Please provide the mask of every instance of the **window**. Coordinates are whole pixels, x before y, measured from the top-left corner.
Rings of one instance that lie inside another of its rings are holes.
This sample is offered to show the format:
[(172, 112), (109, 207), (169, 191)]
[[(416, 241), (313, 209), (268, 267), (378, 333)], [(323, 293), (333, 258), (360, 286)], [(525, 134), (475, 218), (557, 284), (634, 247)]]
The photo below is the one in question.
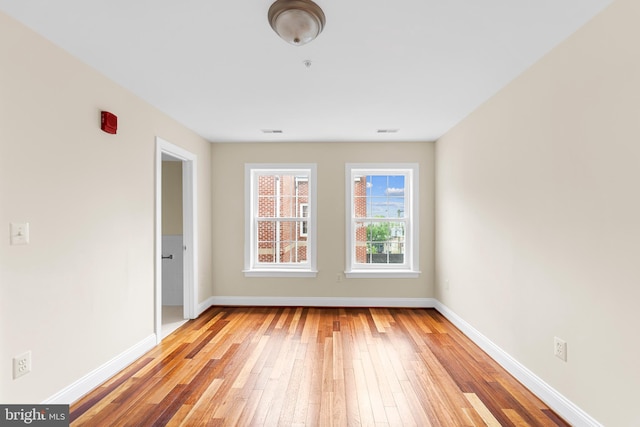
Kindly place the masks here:
[(245, 215), (245, 276), (287, 276), (312, 277), (316, 275), (315, 222), (315, 183), (316, 165), (272, 165), (246, 164), (245, 169), (246, 210)]
[(345, 273), (347, 277), (418, 277), (419, 272), (418, 259), (418, 164), (346, 164), (347, 224), (347, 268)]

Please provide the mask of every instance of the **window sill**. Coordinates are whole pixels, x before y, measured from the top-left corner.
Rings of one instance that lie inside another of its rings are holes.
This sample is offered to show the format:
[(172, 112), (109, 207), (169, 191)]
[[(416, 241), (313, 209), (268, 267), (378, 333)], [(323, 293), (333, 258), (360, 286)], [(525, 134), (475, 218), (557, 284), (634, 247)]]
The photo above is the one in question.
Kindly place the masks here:
[(346, 278), (385, 278), (383, 279), (392, 278), (418, 278), (421, 272), (420, 271), (406, 270), (399, 270), (395, 271), (391, 270), (351, 270), (344, 273)]
[(313, 278), (317, 277), (317, 270), (308, 270), (286, 269), (272, 269), (264, 270), (254, 269), (252, 270), (243, 270), (245, 277), (304, 277)]

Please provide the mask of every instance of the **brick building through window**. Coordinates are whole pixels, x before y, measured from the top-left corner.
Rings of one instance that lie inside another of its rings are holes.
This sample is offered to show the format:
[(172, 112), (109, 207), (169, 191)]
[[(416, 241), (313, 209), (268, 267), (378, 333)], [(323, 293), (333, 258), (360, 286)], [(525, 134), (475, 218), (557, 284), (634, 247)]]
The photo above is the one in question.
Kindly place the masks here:
[(262, 174), (258, 176), (257, 183), (258, 202), (257, 213), (257, 262), (270, 264), (275, 263), (304, 263), (308, 261), (308, 223), (304, 218), (308, 216), (309, 196), (309, 180), (307, 176), (302, 176), (283, 173), (279, 174)]

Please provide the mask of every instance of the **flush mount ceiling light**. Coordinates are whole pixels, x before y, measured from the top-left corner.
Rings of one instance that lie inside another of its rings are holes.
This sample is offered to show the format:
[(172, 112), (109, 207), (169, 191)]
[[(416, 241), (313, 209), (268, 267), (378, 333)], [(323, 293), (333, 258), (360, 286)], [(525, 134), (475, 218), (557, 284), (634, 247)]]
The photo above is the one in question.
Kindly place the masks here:
[(268, 12), (268, 19), (271, 26), (276, 33), (284, 40), (293, 45), (300, 46), (308, 43), (316, 38), (322, 31), (325, 24), (325, 16), (322, 10), (317, 4), (310, 0), (277, 0), (271, 6)]

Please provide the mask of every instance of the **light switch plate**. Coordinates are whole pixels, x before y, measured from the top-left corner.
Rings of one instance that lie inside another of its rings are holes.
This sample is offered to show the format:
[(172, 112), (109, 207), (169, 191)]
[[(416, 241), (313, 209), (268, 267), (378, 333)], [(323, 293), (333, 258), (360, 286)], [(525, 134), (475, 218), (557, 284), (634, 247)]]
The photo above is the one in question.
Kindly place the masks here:
[(25, 245), (29, 243), (29, 223), (10, 223), (10, 241), (11, 245)]

